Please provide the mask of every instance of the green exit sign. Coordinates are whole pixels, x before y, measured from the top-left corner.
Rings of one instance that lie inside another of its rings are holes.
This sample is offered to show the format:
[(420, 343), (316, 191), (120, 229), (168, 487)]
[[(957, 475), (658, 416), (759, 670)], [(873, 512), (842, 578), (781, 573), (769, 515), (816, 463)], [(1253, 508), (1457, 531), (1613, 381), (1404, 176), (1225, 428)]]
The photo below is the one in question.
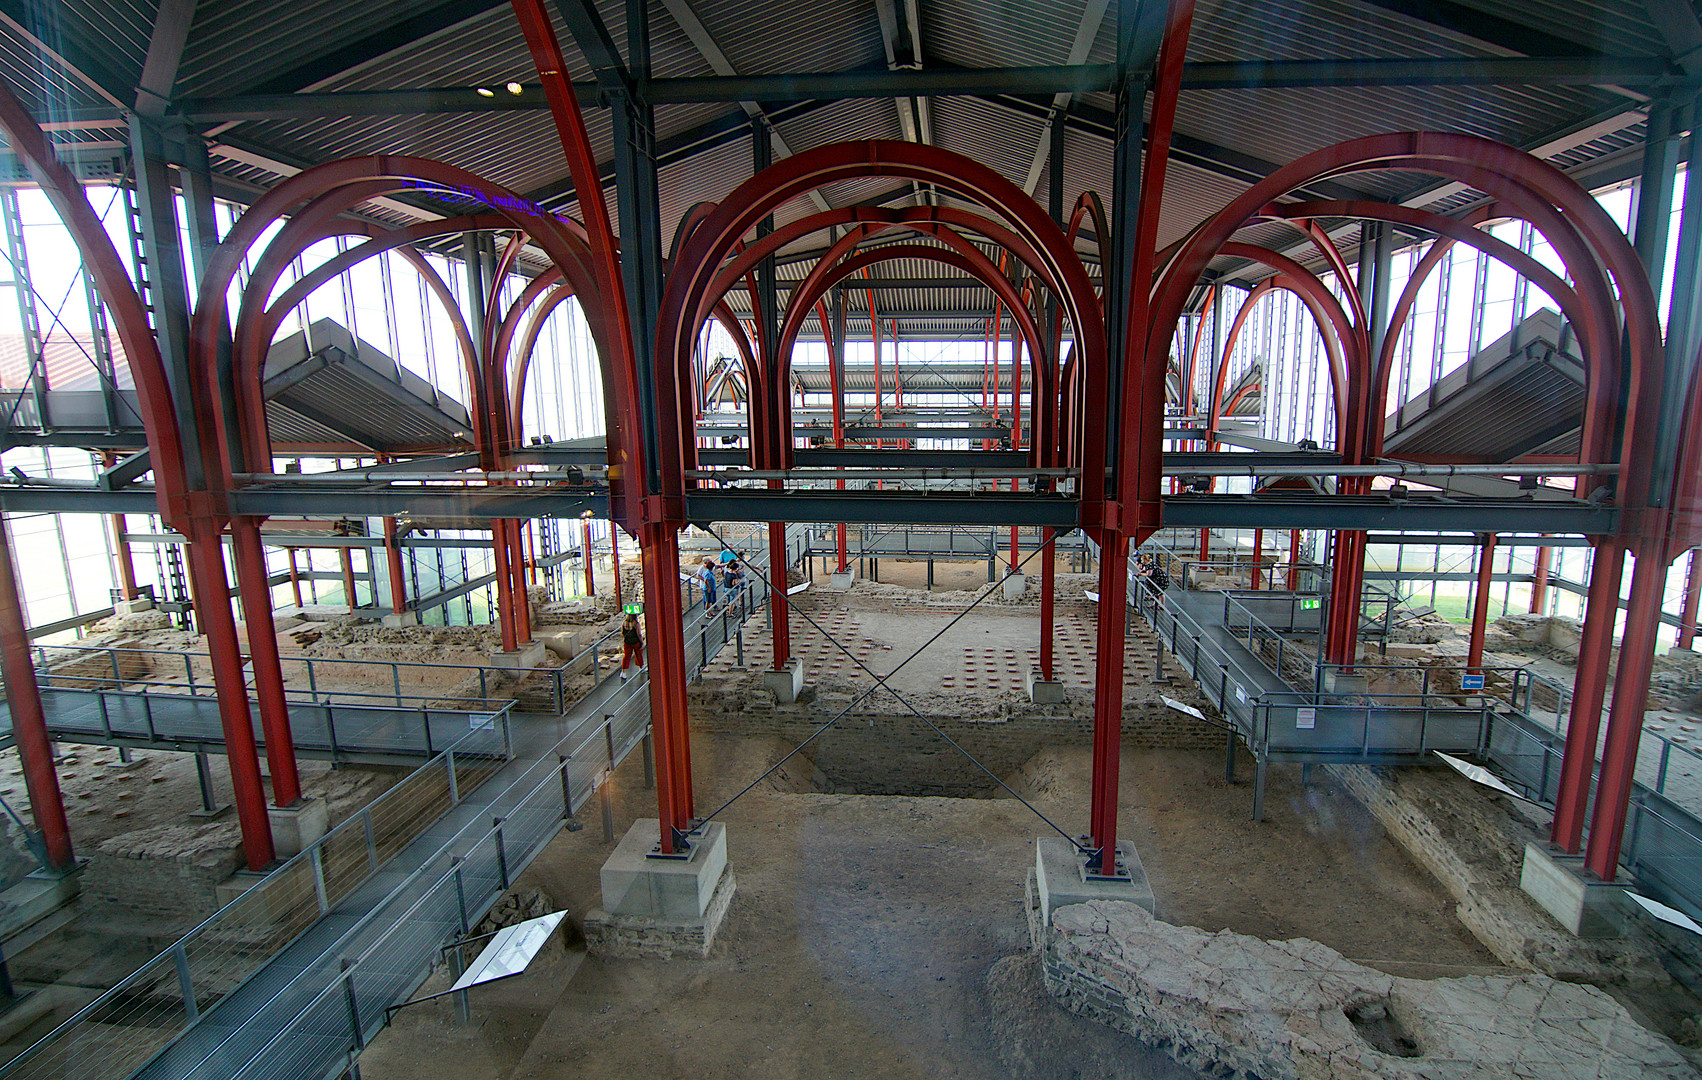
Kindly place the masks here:
[(1320, 606), (1320, 600), (1316, 599), (1303, 599), (1301, 602), (1301, 608), (1304, 610), (1317, 610)]
[(639, 615), (643, 614), (643, 608), (642, 604), (628, 604), (623, 606), (623, 614)]

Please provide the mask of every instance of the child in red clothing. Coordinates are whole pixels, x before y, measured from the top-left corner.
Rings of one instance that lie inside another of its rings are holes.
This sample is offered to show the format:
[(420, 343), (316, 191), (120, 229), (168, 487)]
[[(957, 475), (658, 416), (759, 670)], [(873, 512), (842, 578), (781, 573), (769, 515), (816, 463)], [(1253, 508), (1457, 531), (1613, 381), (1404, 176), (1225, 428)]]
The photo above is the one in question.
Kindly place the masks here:
[(639, 628), (637, 616), (633, 614), (628, 614), (622, 626), (623, 651), (620, 680), (626, 682), (628, 667), (642, 668), (644, 663), (643, 652), (643, 641)]

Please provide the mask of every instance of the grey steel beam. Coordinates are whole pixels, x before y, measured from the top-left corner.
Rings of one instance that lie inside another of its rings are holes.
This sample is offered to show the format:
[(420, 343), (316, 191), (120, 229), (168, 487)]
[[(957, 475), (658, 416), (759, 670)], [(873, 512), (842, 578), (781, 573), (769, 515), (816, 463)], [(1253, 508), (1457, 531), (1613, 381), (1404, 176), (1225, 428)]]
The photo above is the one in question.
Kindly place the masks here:
[[(60, 23), (61, 11), (58, 4), (44, 4), (27, 0), (0, 0), (0, 23), (8, 27), (28, 44), (76, 81), (82, 83), (121, 113), (130, 107), (128, 80), (120, 78), (101, 61), (63, 33)], [(116, 116), (112, 127), (122, 127), (121, 116)]]
[[(1184, 68), (1182, 90), (1465, 85), (1606, 85), (1652, 87), (1682, 81), (1685, 75), (1664, 58), (1592, 56), (1414, 58), (1298, 61), (1266, 60), (1191, 63)], [(724, 75), (650, 80), (646, 97), (652, 104), (742, 103), (793, 104), (861, 98), (901, 98), (922, 95), (1047, 97), (1113, 89), (1113, 66), (1091, 64), (1036, 67), (970, 69), (931, 60), (929, 68), (770, 75)], [(537, 91), (484, 97), (471, 85), (388, 90), (297, 92), (259, 88), (252, 93), (179, 100), (170, 112), (195, 125), (297, 117), (368, 115), (414, 115), (548, 110), (547, 103)], [(596, 83), (574, 84), (582, 107), (591, 108), (603, 103)], [(113, 126), (121, 119), (114, 114), (79, 116), (77, 121), (96, 126)]]
[(1702, 23), (1691, 0), (1643, 0), (1644, 6), (1652, 21), (1661, 32), (1662, 38), (1676, 62), (1688, 76), (1702, 75)]
[(137, 88), (136, 110), (146, 115), (162, 114), (170, 100), (181, 58), (196, 8), (196, 0), (161, 0), (156, 11), (148, 49)]
[(151, 469), (151, 451), (144, 449), (121, 460), (110, 467), (102, 470), (96, 478), (96, 484), (106, 490), (115, 490), (132, 483)]
[[(1396, 534), (1380, 533), (1368, 533), (1367, 545), (1402, 545), (1410, 547), (1457, 546), (1476, 548), (1481, 546), (1481, 534), (1428, 534), (1420, 532), (1405, 532)], [(1585, 536), (1497, 533), (1496, 547), (1590, 547), (1593, 543)]]
[(1071, 500), (1008, 494), (946, 494), (938, 492), (850, 491), (774, 491), (759, 489), (743, 489), (730, 491), (686, 493), (687, 518), (694, 522), (733, 521), (811, 521), (856, 523), (998, 525), (1035, 525), (1072, 528), (1079, 523), (1078, 504)]
[[(735, 111), (656, 141), (656, 157), (658, 169), (681, 163), (704, 152), (744, 140), (749, 134), (749, 121), (743, 112)], [(526, 198), (544, 205), (559, 204), (575, 197), (572, 178), (564, 178), (525, 193)], [(830, 101), (811, 100), (767, 111), (766, 116), (771, 125), (803, 117), (831, 105)], [(615, 163), (611, 161), (599, 164), (599, 176), (605, 187), (615, 183)]]
[(1577, 41), (1555, 35), (1453, 0), (1362, 0), (1366, 4), (1486, 44), (1531, 56), (1550, 57), (1592, 57), (1598, 55), (1593, 49)]
[(1175, 528), (1377, 529), (1445, 531), (1543, 532), (1606, 535), (1616, 530), (1618, 508), (1584, 503), (1508, 502), (1489, 500), (1455, 500), (1418, 496), (1398, 500), (1380, 496), (1335, 496), (1216, 495), (1210, 496), (1167, 496), (1164, 501), (1164, 526)]
[(429, 39), (451, 33), (461, 24), (480, 18), (495, 10), (510, 7), (506, 0), (450, 0), (348, 42), (335, 50), (307, 61), (252, 88), (256, 94), (286, 94), (320, 85), (340, 75), (347, 75), (383, 57), (405, 49), (417, 47)]

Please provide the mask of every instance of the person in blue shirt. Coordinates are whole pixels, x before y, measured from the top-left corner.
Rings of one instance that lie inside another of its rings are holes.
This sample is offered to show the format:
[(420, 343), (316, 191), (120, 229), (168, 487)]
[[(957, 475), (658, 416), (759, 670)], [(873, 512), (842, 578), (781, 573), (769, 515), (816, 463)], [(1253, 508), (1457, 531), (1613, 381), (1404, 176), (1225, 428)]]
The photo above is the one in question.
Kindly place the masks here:
[(703, 587), (705, 596), (705, 611), (714, 610), (718, 604), (717, 578), (714, 560), (706, 556), (702, 560), (702, 565), (697, 575)]

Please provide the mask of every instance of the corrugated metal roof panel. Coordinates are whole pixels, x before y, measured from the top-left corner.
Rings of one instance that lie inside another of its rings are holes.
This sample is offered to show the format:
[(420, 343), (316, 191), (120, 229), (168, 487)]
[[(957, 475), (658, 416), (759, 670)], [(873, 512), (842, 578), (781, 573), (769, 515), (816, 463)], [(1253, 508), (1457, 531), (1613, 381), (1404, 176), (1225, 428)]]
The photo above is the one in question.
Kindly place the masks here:
[[(754, 5), (742, 0), (692, 0), (692, 8), (735, 69), (742, 74), (847, 70), (885, 62), (875, 7), (864, 0), (794, 0), (790, 3)], [(652, 25), (673, 20), (659, 8)]]

